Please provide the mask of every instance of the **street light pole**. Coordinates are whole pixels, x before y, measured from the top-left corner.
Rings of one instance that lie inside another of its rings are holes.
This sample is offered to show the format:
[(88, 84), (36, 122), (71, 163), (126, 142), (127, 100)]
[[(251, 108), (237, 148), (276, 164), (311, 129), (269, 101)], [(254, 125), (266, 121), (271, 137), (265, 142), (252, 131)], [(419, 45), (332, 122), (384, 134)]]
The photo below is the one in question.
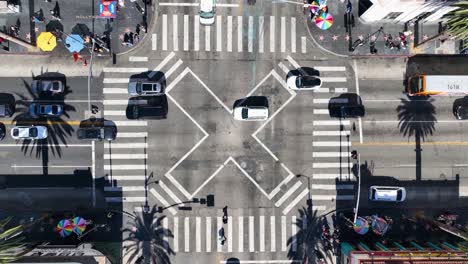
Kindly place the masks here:
[(302, 177), (306, 177), (307, 179), (308, 185), (308, 189), (309, 191), (308, 196), (307, 205), (310, 206), (312, 205), (311, 194), (311, 190), (310, 177), (306, 175), (301, 174), (297, 174), (296, 177), (298, 178)]
[(93, 58), (94, 54), (95, 42), (94, 38), (91, 38), (92, 42), (92, 46), (90, 60), (88, 78), (88, 111), (92, 112), (91, 111), (91, 104), (90, 99), (91, 101), (90, 95), (92, 72), (92, 66)]
[(360, 169), (361, 165), (360, 160), (360, 154), (358, 154), (358, 189), (357, 200), (355, 208), (354, 224), (356, 224), (357, 216), (358, 216), (358, 212), (360, 197), (361, 178), (361, 173)]

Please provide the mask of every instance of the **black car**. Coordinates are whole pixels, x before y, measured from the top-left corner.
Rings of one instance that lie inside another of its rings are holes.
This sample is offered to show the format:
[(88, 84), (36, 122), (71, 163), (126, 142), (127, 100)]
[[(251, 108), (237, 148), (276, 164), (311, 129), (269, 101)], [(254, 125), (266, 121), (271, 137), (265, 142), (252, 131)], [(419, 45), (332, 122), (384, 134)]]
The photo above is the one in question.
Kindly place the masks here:
[(10, 94), (6, 93), (0, 93), (0, 117), (11, 117), (15, 112), (15, 104), (16, 104), (14, 96)]
[(130, 98), (128, 104), (126, 111), (126, 115), (128, 119), (167, 119), (168, 107), (167, 98), (165, 94), (160, 96), (146, 97), (143, 96)]
[(344, 93), (337, 97), (330, 98), (328, 106), (329, 112), (330, 117), (341, 118), (346, 118), (361, 117), (365, 115), (365, 109), (363, 105), (362, 101), (359, 95), (352, 93)]
[(77, 135), (78, 139), (82, 140), (86, 139), (97, 140), (104, 140), (102, 139), (109, 141), (115, 140), (117, 132), (117, 131), (116, 127), (112, 126), (106, 126), (104, 127), (87, 127), (79, 128), (77, 132)]
[(463, 120), (468, 119), (468, 97), (463, 97), (465, 98), (460, 98), (455, 100), (453, 106), (453, 113), (455, 117), (459, 120)]

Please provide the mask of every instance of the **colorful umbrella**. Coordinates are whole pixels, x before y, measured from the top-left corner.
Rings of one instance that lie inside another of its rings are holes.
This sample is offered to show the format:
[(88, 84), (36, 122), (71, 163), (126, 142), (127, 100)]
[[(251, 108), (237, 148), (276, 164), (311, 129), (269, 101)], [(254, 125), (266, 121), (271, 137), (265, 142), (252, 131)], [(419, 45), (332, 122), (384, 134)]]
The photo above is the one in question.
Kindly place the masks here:
[(67, 236), (71, 234), (73, 230), (73, 226), (69, 219), (64, 219), (60, 221), (59, 222), (56, 227), (56, 231), (63, 237)]
[(51, 51), (55, 48), (57, 44), (56, 37), (53, 33), (49, 32), (41, 32), (36, 41), (37, 45), (41, 50), (46, 51)]
[(76, 217), (72, 219), (73, 227), (73, 233), (74, 231), (77, 235), (81, 235), (86, 228), (86, 220), (81, 217)]
[(356, 219), (356, 223), (355, 223), (353, 228), (356, 233), (363, 235), (367, 233), (369, 229), (369, 224), (367, 220), (361, 217), (359, 217)]
[(80, 35), (76, 34), (70, 34), (66, 39), (65, 43), (68, 50), (73, 53), (74, 52), (80, 52), (84, 47), (84, 41), (82, 37)]
[(315, 22), (316, 26), (323, 30), (325, 30), (331, 27), (333, 23), (333, 17), (331, 14), (327, 13), (323, 13), (315, 17)]
[(388, 224), (385, 219), (381, 218), (382, 217), (373, 216), (372, 225), (372, 229), (374, 233), (379, 235), (383, 235), (387, 232), (388, 228)]
[(310, 5), (309, 7), (312, 14), (317, 15), (317, 14), (320, 9), (320, 5), (317, 1), (313, 1)]

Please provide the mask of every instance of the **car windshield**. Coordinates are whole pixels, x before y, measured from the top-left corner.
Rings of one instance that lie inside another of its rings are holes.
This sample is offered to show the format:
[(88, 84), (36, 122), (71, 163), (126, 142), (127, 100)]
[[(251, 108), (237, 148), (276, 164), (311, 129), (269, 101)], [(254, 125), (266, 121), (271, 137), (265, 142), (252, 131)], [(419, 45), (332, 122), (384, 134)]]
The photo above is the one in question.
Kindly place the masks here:
[(243, 108), (242, 111), (242, 113), (241, 114), (243, 119), (247, 119), (248, 117), (248, 109), (247, 108)]
[(397, 192), (397, 200), (400, 201), (402, 197), (402, 192), (403, 191), (399, 190)]
[(58, 91), (59, 89), (59, 83), (55, 81), (52, 83), (52, 88), (54, 91)]
[(52, 113), (54, 114), (58, 114), (58, 106), (56, 105), (52, 105)]
[(199, 17), (206, 18), (213, 18), (214, 16), (214, 12), (210, 12), (200, 11), (199, 15), (201, 16)]
[(305, 77), (299, 78), (302, 79), (302, 86), (307, 87), (312, 87), (320, 85), (320, 79), (317, 78), (312, 76), (307, 76)]
[(141, 84), (142, 83), (138, 82), (136, 84), (136, 91), (137, 93), (141, 93), (142, 87), (141, 89)]
[(32, 137), (37, 137), (38, 135), (38, 129), (34, 127), (33, 127), (29, 129), (29, 136)]
[(46, 113), (46, 108), (47, 110), (46, 106), (42, 105), (40, 105), (39, 108), (39, 113), (43, 114)]
[(19, 134), (19, 128), (18, 130), (17, 128), (13, 130), (13, 136), (17, 137)]
[(420, 92), (418, 88), (422, 86), (422, 78), (418, 77), (412, 77), (410, 81), (410, 92), (411, 94), (415, 94)]

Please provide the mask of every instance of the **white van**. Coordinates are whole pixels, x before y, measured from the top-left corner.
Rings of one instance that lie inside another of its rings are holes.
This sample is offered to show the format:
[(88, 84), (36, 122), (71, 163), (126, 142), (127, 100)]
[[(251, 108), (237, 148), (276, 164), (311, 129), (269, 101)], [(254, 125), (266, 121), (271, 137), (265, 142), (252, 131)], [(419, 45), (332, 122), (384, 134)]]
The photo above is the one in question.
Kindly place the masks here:
[(392, 202), (402, 202), (405, 200), (406, 196), (406, 191), (404, 187), (400, 187), (380, 186), (371, 186), (369, 190), (369, 200), (373, 201)]
[(249, 121), (263, 121), (267, 120), (269, 115), (268, 108), (263, 106), (239, 106), (233, 109), (234, 120)]
[(215, 12), (216, 6), (215, 1), (217, 0), (201, 0), (200, 4), (200, 8), (199, 15), (200, 24), (205, 25), (210, 25), (214, 24), (215, 20)]

